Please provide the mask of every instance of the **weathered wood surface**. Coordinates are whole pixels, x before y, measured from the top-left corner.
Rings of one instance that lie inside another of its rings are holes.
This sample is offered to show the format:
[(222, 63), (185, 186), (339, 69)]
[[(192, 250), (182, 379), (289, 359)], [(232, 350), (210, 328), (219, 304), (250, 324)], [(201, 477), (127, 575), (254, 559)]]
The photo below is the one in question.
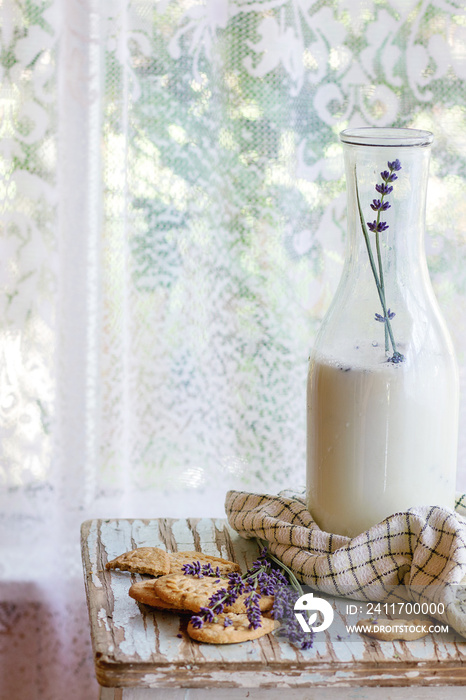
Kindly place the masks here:
[[(224, 520), (196, 519), (181, 520), (156, 519), (152, 520), (88, 520), (82, 527), (82, 551), (97, 679), (102, 686), (153, 688), (260, 688), (264, 689), (295, 688), (384, 686), (389, 687), (416, 686), (454, 686), (466, 683), (466, 643), (451, 634), (431, 635), (415, 642), (380, 642), (361, 636), (355, 641), (332, 641), (327, 632), (316, 634), (313, 649), (301, 652), (272, 634), (258, 640), (234, 645), (211, 645), (195, 643), (186, 633), (187, 617), (155, 611), (134, 601), (127, 595), (130, 585), (142, 577), (124, 572), (105, 570), (105, 563), (123, 552), (139, 546), (160, 546), (169, 551), (196, 550), (237, 561), (243, 570), (250, 566), (258, 552), (257, 543), (239, 537)], [(341, 624), (345, 624), (344, 612), (340, 612)]]

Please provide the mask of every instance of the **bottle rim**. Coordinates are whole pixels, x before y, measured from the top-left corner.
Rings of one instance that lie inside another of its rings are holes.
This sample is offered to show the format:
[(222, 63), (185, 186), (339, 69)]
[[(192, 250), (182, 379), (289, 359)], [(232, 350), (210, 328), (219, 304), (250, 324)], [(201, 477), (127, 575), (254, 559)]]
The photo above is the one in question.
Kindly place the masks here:
[(340, 132), (339, 136), (342, 143), (352, 145), (360, 145), (382, 147), (410, 147), (414, 146), (421, 147), (430, 146), (434, 140), (434, 136), (431, 132), (424, 130), (408, 128), (363, 127), (357, 128), (349, 128)]

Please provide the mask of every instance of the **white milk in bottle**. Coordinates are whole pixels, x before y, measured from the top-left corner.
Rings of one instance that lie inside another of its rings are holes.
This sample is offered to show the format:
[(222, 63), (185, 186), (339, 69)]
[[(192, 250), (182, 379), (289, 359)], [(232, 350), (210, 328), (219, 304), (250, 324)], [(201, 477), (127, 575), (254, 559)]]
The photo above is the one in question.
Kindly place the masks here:
[(307, 506), (322, 530), (354, 537), (392, 514), (417, 506), (454, 507), (459, 400), (458, 377), (454, 348), (431, 287), (424, 251), (424, 225), (431, 133), (409, 129), (361, 128), (342, 131), (347, 183), (347, 250), (342, 276), (335, 297), (322, 323), (310, 358), (307, 409)]

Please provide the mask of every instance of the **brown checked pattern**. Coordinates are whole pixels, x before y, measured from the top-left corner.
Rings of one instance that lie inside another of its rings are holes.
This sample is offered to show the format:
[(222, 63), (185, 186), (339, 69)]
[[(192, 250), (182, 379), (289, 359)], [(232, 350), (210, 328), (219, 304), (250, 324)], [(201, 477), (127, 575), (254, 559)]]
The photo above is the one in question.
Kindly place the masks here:
[(445, 614), (440, 618), (466, 637), (466, 494), (460, 494), (457, 498), (454, 511), (438, 507), (417, 507), (393, 515), (353, 539), (321, 531), (307, 510), (303, 492), (283, 491), (277, 495), (264, 495), (239, 491), (228, 491), (225, 506), (230, 525), (243, 537), (260, 539), (266, 542), (271, 552), (292, 569), (302, 582), (323, 593), (360, 600), (381, 601), (396, 598), (406, 600), (444, 602)]

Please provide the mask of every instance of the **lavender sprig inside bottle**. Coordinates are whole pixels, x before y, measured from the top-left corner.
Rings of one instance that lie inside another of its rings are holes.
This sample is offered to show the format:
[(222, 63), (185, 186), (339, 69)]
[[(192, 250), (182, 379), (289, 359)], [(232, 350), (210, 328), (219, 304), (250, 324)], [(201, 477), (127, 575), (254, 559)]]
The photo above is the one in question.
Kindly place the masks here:
[[(401, 162), (397, 159), (392, 162), (387, 162), (388, 170), (384, 170), (380, 173), (382, 182), (375, 185), (375, 190), (381, 196), (372, 200), (371, 208), (377, 215), (376, 219), (366, 223), (363, 218), (356, 179), (356, 191), (359, 210), (359, 214), (370, 262), (382, 308), (383, 314), (375, 313), (375, 320), (385, 324), (385, 349), (388, 356), (390, 343), (393, 351), (388, 361), (394, 363), (402, 362), (405, 358), (397, 349), (391, 323), (395, 313), (386, 305), (386, 293), (381, 251), (380, 235), (390, 227), (387, 222), (381, 220), (381, 213), (387, 211), (391, 205), (386, 199), (393, 191), (393, 183), (399, 178), (395, 173), (401, 170)], [(372, 251), (368, 230), (375, 234), (375, 242), (377, 258), (377, 265), (376, 265)]]

